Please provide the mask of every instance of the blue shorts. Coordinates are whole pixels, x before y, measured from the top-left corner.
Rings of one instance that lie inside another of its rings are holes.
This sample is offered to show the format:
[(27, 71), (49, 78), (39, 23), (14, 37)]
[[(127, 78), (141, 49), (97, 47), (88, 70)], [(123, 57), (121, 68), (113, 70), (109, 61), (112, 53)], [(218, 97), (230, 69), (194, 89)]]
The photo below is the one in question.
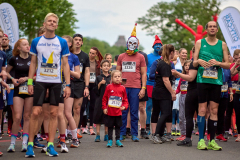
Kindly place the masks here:
[(13, 100), (14, 90), (12, 88), (12, 91), (11, 89), (9, 95), (7, 92), (7, 105), (13, 105)]

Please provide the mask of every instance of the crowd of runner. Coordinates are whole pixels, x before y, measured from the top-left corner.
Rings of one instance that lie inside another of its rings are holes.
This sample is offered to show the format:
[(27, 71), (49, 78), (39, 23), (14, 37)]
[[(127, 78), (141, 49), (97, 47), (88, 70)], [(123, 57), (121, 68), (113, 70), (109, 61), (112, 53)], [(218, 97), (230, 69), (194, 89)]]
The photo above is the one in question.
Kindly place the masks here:
[[(38, 37), (32, 40), (31, 47), (27, 39), (20, 39), (15, 43), (14, 47), (9, 45), (9, 37), (0, 29), (0, 81), (1, 85), (0, 96), (0, 139), (7, 134), (12, 138), (7, 152), (15, 152), (15, 145), (16, 139), (22, 139), (22, 152), (26, 152), (25, 157), (35, 157), (34, 148), (40, 148), (42, 152), (50, 156), (59, 156), (54, 147), (54, 141), (57, 129), (59, 133), (57, 147), (67, 154), (69, 150), (66, 144), (70, 143), (70, 148), (78, 148), (83, 134), (96, 135), (95, 142), (101, 142), (100, 131), (101, 124), (105, 126), (104, 139), (108, 147), (113, 147), (113, 130), (115, 130), (115, 145), (123, 148), (122, 142), (130, 136), (133, 142), (139, 142), (138, 132), (140, 122), (140, 138), (149, 139), (156, 144), (174, 141), (178, 140), (177, 146), (192, 146), (192, 135), (196, 125), (199, 130), (194, 134), (199, 135), (198, 150), (222, 150), (215, 140), (227, 141), (230, 135), (237, 137), (236, 142), (240, 142), (240, 132), (237, 127), (240, 126), (240, 80), (238, 76), (240, 69), (240, 50), (236, 49), (232, 58), (229, 54), (226, 43), (216, 38), (218, 27), (217, 23), (213, 21), (208, 22), (205, 27), (208, 34), (206, 38), (197, 41), (192, 50), (193, 59), (188, 60), (188, 52), (184, 47), (178, 50), (171, 44), (164, 44), (156, 34), (153, 45), (154, 53), (147, 54), (138, 50), (139, 40), (136, 36), (136, 25), (128, 39), (126, 52), (114, 57), (110, 54), (102, 55), (98, 48), (92, 47), (88, 54), (81, 50), (84, 40), (82, 34), (67, 35), (60, 37), (54, 34), (58, 24), (58, 17), (54, 13), (50, 13), (45, 16), (43, 26), (39, 28)], [(8, 120), (8, 131), (4, 133), (3, 128), (6, 112)], [(208, 145), (206, 145), (204, 136), (207, 135)], [(38, 142), (46, 139), (46, 145)], [(173, 136), (179, 136), (175, 140)]]

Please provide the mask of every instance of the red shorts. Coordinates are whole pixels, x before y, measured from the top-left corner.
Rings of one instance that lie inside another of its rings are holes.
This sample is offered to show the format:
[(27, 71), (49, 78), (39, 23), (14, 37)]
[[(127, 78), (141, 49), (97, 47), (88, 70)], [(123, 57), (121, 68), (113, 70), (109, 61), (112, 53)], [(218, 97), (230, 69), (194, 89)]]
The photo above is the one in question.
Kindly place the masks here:
[(148, 97), (151, 98), (152, 98), (152, 96), (153, 86), (149, 85), (147, 85), (147, 89)]

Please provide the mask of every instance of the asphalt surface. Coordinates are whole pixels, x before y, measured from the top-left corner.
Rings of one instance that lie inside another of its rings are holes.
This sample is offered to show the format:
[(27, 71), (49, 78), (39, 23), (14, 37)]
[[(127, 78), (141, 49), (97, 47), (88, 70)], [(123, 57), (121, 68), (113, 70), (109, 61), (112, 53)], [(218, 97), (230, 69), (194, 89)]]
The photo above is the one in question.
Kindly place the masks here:
[[(221, 142), (217, 141), (218, 144), (223, 147), (223, 151), (214, 151), (210, 150), (206, 151), (201, 151), (197, 149), (198, 136), (194, 135), (192, 136), (193, 140), (193, 147), (180, 147), (176, 145), (177, 141), (173, 141), (170, 145), (170, 143), (158, 144), (154, 144), (149, 140), (144, 139), (140, 139), (140, 142), (132, 142), (131, 139), (126, 139), (123, 143), (124, 147), (121, 148), (113, 146), (112, 148), (106, 148), (107, 142), (103, 141), (104, 131), (103, 127), (101, 127), (101, 142), (94, 142), (96, 136), (84, 134), (80, 144), (79, 148), (69, 148), (69, 153), (60, 153), (60, 147), (55, 149), (59, 153), (59, 157), (49, 157), (43, 153), (42, 154), (40, 149), (34, 149), (35, 153), (35, 159), (53, 159), (70, 160), (74, 159), (89, 160), (134, 160), (138, 159), (143, 160), (155, 160), (159, 159), (172, 160), (215, 160), (213, 159), (222, 160), (230, 159), (233, 160), (240, 160), (240, 142), (238, 143), (233, 140), (237, 139), (232, 137), (226, 142)], [(7, 149), (10, 143), (10, 137), (5, 134), (0, 141), (0, 149), (3, 153), (3, 155), (0, 159), (8, 160), (19, 159), (25, 159), (25, 153), (21, 153), (21, 140), (17, 140), (14, 153), (8, 153)], [(46, 141), (42, 141), (41, 144), (46, 144)], [(68, 143), (67, 146), (71, 146)], [(173, 138), (177, 138), (176, 136)], [(114, 142), (115, 145), (115, 139)]]

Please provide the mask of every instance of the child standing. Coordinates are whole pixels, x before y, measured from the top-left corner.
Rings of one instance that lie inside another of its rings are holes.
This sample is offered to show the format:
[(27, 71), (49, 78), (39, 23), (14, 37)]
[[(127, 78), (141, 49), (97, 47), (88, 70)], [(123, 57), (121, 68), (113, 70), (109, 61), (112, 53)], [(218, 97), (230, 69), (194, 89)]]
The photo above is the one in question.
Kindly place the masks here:
[(106, 125), (107, 116), (103, 114), (102, 107), (102, 99), (107, 85), (110, 84), (111, 79), (111, 75), (108, 73), (110, 68), (110, 62), (107, 60), (102, 60), (100, 64), (100, 67), (102, 71), (102, 74), (98, 76), (97, 77), (95, 82), (96, 86), (95, 89), (96, 95), (96, 99), (94, 111), (93, 118), (93, 123), (96, 124), (96, 129), (97, 133), (96, 137), (95, 142), (100, 142), (100, 128), (101, 124), (104, 124), (105, 126), (105, 132), (104, 141), (108, 141), (108, 128)]
[[(183, 141), (186, 137), (186, 126), (185, 109), (185, 100), (187, 92), (188, 82), (189, 81), (186, 81), (181, 78), (180, 77), (179, 83), (177, 88), (176, 93), (177, 94), (181, 92), (181, 94), (179, 98), (179, 124), (181, 132), (181, 136), (175, 140), (179, 141)], [(183, 66), (183, 74), (188, 74), (189, 72), (189, 68), (191, 61), (192, 60), (189, 60), (185, 61), (185, 62)]]
[(123, 147), (123, 145), (120, 141), (120, 128), (122, 125), (122, 110), (126, 110), (128, 107), (128, 101), (125, 87), (121, 85), (121, 80), (122, 82), (121, 76), (121, 72), (117, 70), (115, 70), (111, 72), (112, 84), (109, 84), (106, 88), (102, 101), (102, 108), (105, 115), (108, 115), (107, 121), (108, 131), (108, 142), (107, 147), (112, 147), (113, 140), (112, 142), (113, 127), (115, 126), (116, 144), (119, 147)]

